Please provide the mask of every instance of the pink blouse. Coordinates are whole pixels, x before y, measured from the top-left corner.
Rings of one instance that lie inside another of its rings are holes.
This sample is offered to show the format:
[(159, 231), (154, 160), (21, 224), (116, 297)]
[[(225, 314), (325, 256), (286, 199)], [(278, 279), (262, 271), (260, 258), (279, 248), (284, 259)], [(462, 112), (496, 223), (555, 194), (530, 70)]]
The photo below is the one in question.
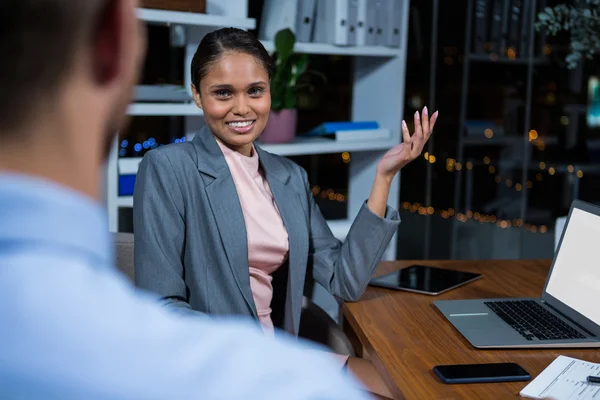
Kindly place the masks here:
[(254, 149), (251, 157), (245, 156), (236, 151), (229, 148), (217, 140), (226, 160), (236, 187), (243, 212), (247, 233), (248, 255), (250, 282), (254, 300), (260, 322), (266, 332), (272, 332), (274, 328), (271, 318), (271, 304), (273, 288), (271, 284), (272, 278), (271, 274), (279, 268), (287, 259), (289, 247), (287, 232), (275, 203), (271, 190), (259, 164), (258, 154)]
[[(273, 292), (271, 275), (287, 260), (289, 248), (288, 235), (268, 184), (260, 167), (258, 155), (254, 148), (250, 157), (245, 156), (238, 152), (229, 148), (217, 139), (229, 168), (237, 190), (246, 225), (250, 284), (260, 323), (266, 333), (272, 334), (274, 330), (271, 314), (271, 303)], [(342, 355), (334, 354), (334, 358), (342, 368), (348, 357)]]

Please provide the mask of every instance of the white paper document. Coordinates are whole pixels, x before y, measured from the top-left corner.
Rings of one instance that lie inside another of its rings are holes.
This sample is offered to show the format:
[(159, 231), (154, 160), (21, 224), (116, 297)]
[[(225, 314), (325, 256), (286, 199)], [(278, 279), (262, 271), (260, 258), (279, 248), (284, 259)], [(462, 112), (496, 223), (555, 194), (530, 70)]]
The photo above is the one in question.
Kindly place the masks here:
[(595, 400), (600, 400), (600, 384), (588, 383), (587, 376), (600, 376), (600, 364), (593, 363), (565, 356), (559, 356), (538, 376), (523, 389), (520, 393), (521, 396), (535, 399), (574, 400), (584, 399)]

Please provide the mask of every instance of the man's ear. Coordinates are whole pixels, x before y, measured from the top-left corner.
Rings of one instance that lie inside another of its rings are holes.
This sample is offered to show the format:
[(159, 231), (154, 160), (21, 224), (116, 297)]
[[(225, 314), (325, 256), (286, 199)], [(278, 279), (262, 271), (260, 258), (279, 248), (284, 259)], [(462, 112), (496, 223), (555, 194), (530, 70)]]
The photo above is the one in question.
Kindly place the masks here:
[(95, 22), (96, 28), (93, 33), (92, 42), (92, 66), (94, 73), (94, 78), (98, 84), (103, 85), (110, 83), (117, 78), (122, 67), (123, 42), (123, 1), (119, 0), (109, 0), (104, 2), (102, 7)]
[(202, 102), (200, 93), (199, 89), (196, 88), (194, 84), (191, 84), (191, 88), (195, 104), (200, 109), (202, 109)]

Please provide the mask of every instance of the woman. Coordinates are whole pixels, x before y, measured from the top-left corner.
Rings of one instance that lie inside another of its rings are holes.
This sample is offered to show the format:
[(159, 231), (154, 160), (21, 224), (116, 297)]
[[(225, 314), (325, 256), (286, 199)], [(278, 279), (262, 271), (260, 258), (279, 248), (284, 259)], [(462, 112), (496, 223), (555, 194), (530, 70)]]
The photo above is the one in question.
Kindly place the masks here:
[[(214, 315), (243, 315), (255, 318), (265, 331), (271, 333), (278, 327), (294, 335), (298, 334), (305, 279), (314, 279), (336, 296), (348, 301), (359, 300), (399, 224), (399, 214), (386, 205), (392, 179), (401, 168), (420, 154), (437, 118), (437, 111), (428, 119), (426, 107), (422, 116), (415, 114), (416, 132), (411, 136), (405, 123), (402, 127), (404, 142), (390, 150), (379, 162), (371, 193), (358, 214), (343, 244), (334, 237), (314, 201), (305, 171), (288, 159), (266, 152), (254, 143), (265, 127), (271, 106), (270, 94), (271, 58), (259, 41), (247, 31), (225, 28), (210, 33), (203, 38), (191, 63), (192, 89), (196, 105), (203, 110), (206, 126), (191, 142), (163, 147), (147, 153), (140, 165), (134, 194), (135, 274), (137, 286), (158, 293), (170, 307)], [(371, 390), (389, 395), (386, 389), (377, 389), (382, 379), (368, 375), (375, 370), (359, 360), (351, 359), (347, 364)]]

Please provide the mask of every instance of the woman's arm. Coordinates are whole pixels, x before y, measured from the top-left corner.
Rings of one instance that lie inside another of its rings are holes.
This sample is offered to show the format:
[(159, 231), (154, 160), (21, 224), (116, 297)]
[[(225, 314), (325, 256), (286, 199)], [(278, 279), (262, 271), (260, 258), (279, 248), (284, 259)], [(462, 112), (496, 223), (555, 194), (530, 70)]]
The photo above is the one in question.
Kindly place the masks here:
[(397, 172), (420, 154), (437, 118), (437, 112), (432, 115), (431, 125), (425, 108), (422, 122), (419, 113), (415, 114), (415, 133), (411, 136), (405, 123), (403, 121), (403, 142), (388, 151), (379, 163), (370, 196), (358, 213), (343, 243), (334, 237), (312, 196), (307, 182), (306, 182), (310, 206), (310, 266), (314, 278), (332, 294), (347, 301), (356, 301), (362, 294), (380, 262), (388, 245), (399, 225), (400, 219), (398, 212), (387, 206), (391, 183)]
[(161, 150), (154, 150), (147, 153), (140, 164), (134, 192), (134, 257), (136, 286), (158, 295), (162, 303), (176, 311), (199, 313), (193, 310), (187, 302), (187, 289), (184, 279), (183, 253), (185, 237), (184, 209), (182, 193), (174, 170), (167, 156)]

